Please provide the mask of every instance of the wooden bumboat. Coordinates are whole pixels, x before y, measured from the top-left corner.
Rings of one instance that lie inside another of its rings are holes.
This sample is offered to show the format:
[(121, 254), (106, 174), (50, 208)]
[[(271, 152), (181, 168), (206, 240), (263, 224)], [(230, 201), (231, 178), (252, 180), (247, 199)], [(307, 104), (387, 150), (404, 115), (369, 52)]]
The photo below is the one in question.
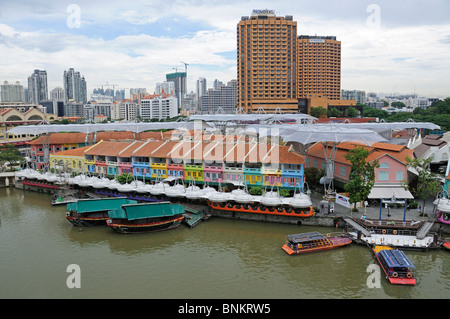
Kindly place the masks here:
[(298, 234), (288, 235), (286, 243), (283, 245), (282, 249), (290, 255), (297, 254), (301, 254), (314, 252), (332, 249), (342, 247), (350, 244), (352, 240), (346, 237), (332, 237), (329, 235), (325, 236), (318, 232), (310, 232)]
[(183, 215), (185, 212), (183, 205), (174, 204), (167, 202), (146, 203), (123, 205), (119, 208), (108, 212), (109, 218), (107, 221), (107, 225), (116, 232), (123, 233), (134, 233), (154, 231), (166, 230), (178, 227), (184, 219)]
[(416, 280), (414, 276), (413, 271), (415, 267), (410, 260), (406, 256), (403, 251), (396, 250), (388, 246), (377, 245), (373, 247), (373, 251), (376, 257), (384, 271), (388, 280), (391, 284), (404, 285), (416, 285)]

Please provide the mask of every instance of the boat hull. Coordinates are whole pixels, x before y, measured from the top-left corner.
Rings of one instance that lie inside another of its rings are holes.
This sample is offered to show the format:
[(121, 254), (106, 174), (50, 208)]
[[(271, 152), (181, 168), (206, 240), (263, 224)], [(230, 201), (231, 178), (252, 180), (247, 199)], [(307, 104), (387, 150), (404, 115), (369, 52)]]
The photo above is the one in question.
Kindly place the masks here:
[(442, 247), (447, 250), (450, 251), (450, 242), (447, 242), (443, 243)]
[(439, 212), (437, 215), (437, 217), (438, 221), (444, 224), (450, 225), (450, 218), (448, 217), (449, 213)]
[(260, 205), (236, 204), (229, 203), (227, 204), (215, 202), (208, 201), (208, 206), (216, 210), (221, 210), (226, 211), (247, 213), (254, 214), (263, 214), (283, 216), (300, 217), (309, 217), (314, 216), (314, 211), (312, 206), (307, 208), (297, 209), (290, 209), (289, 207), (285, 207), (281, 206), (277, 208), (275, 207), (267, 207)]
[(184, 218), (183, 216), (171, 218), (164, 220), (160, 220), (156, 221), (149, 219), (136, 221), (120, 220), (114, 220), (108, 219), (106, 224), (114, 230), (119, 233), (135, 233), (150, 232), (166, 230), (175, 228), (180, 225)]
[(66, 219), (74, 225), (77, 226), (97, 226), (106, 225), (106, 221), (110, 218), (109, 217), (107, 212), (97, 212), (93, 213), (81, 214), (74, 212), (67, 212), (66, 215)]
[(333, 249), (343, 247), (348, 245), (351, 244), (352, 240), (348, 238), (344, 237), (330, 237), (329, 239), (328, 237), (329, 244), (326, 244), (315, 247), (295, 250), (290, 247), (287, 243), (284, 244), (282, 248), (284, 251), (290, 255), (301, 254), (311, 253), (321, 251)]

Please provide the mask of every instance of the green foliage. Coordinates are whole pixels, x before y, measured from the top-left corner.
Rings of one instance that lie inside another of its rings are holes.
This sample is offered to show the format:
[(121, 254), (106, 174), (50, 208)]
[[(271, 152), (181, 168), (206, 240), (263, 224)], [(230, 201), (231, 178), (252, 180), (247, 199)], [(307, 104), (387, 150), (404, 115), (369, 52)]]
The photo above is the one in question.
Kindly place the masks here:
[(328, 113), (328, 110), (325, 108), (321, 106), (317, 107), (315, 107), (311, 108), (310, 113), (311, 116), (318, 118), (322, 117), (326, 117)]
[(290, 191), (286, 189), (281, 189), (280, 188), (279, 193), (281, 197), (286, 197), (290, 196)]
[(346, 115), (346, 116), (354, 118), (358, 116), (359, 115), (359, 111), (355, 108), (354, 107), (350, 107), (345, 110), (344, 115)]
[(306, 181), (308, 185), (311, 190), (319, 190), (320, 188), (320, 178), (324, 175), (325, 171), (314, 167), (306, 167), (304, 171)]
[(440, 186), (439, 175), (432, 173), (429, 169), (432, 158), (418, 158), (414, 159), (406, 158), (407, 165), (417, 171), (418, 174), (415, 182), (410, 185), (404, 185), (405, 188), (410, 190), (416, 198), (422, 199), (422, 207), (424, 212), (425, 207), (426, 199), (431, 196), (435, 196), (440, 190)]
[(24, 161), (24, 158), (20, 155), (20, 151), (14, 147), (15, 146), (11, 144), (7, 144), (0, 147), (0, 162), (9, 162), (11, 166), (20, 162)]
[(330, 110), (328, 110), (328, 117), (339, 117), (343, 115), (344, 114), (335, 107), (334, 107)]
[(132, 181), (133, 179), (133, 175), (130, 173), (124, 173), (116, 177), (116, 179), (119, 183), (124, 184), (128, 182), (128, 183)]
[(256, 187), (252, 187), (249, 189), (249, 193), (252, 195), (262, 195), (263, 191), (263, 188), (259, 186), (254, 186)]
[(375, 168), (378, 167), (378, 161), (376, 161), (369, 163), (366, 160), (369, 154), (369, 151), (363, 147), (358, 147), (348, 152), (345, 156), (346, 159), (350, 161), (352, 165), (348, 183), (343, 187), (349, 194), (349, 199), (350, 203), (354, 203), (356, 209), (356, 203), (367, 199), (374, 184), (375, 180)]
[(412, 113), (408, 112), (401, 112), (389, 115), (386, 111), (381, 110), (367, 106), (363, 106), (363, 113), (364, 117), (376, 117), (384, 119), (389, 122), (403, 122), (409, 119), (412, 119), (417, 122), (430, 122), (441, 126), (442, 130), (446, 131), (450, 131), (450, 97), (448, 97), (443, 100), (433, 102), (432, 106), (426, 109), (417, 108), (416, 107)]

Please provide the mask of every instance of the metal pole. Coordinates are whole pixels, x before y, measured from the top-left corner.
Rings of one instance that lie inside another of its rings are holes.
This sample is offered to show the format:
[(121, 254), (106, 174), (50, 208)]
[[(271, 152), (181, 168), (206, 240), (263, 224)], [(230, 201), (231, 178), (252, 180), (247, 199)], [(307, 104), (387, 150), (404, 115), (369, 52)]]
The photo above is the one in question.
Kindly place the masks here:
[(406, 223), (406, 219), (407, 203), (407, 199), (405, 199), (404, 214), (403, 221), (403, 225), (404, 227)]
[(380, 206), (379, 221), (379, 225), (381, 225), (381, 221), (382, 211), (382, 198), (380, 198)]

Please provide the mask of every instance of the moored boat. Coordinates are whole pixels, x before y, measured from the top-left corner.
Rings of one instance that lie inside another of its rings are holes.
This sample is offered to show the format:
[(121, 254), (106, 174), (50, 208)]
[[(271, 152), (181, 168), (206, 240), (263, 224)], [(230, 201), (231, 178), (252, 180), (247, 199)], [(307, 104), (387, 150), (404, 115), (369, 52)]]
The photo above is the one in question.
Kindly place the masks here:
[(108, 211), (109, 218), (107, 221), (107, 225), (111, 227), (114, 231), (121, 233), (134, 233), (172, 229), (179, 226), (184, 219), (183, 215), (185, 211), (183, 205), (172, 204), (169, 202), (161, 202), (157, 203), (147, 203), (123, 205), (119, 208)]
[(325, 236), (318, 232), (309, 232), (298, 234), (288, 235), (286, 243), (283, 245), (282, 249), (290, 255), (297, 254), (301, 254), (314, 252), (331, 249), (342, 247), (350, 244), (352, 240), (346, 237), (341, 236), (333, 237), (329, 235)]
[(122, 205), (129, 204), (133, 204), (137, 203), (136, 201), (127, 199), (126, 197), (119, 197), (117, 198), (87, 199), (80, 199), (67, 204), (66, 219), (75, 225), (92, 226), (105, 224), (109, 218), (108, 211), (115, 209), (119, 209)]
[(443, 248), (449, 251), (450, 251), (450, 241), (448, 242), (444, 242), (442, 245)]
[(412, 263), (407, 257), (402, 250), (396, 250), (388, 246), (376, 245), (372, 249), (376, 257), (379, 262), (385, 273), (387, 278), (391, 284), (406, 285), (416, 285), (416, 280), (413, 273), (415, 267)]

